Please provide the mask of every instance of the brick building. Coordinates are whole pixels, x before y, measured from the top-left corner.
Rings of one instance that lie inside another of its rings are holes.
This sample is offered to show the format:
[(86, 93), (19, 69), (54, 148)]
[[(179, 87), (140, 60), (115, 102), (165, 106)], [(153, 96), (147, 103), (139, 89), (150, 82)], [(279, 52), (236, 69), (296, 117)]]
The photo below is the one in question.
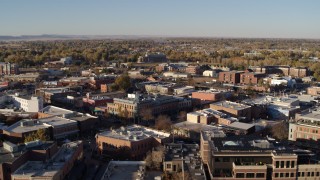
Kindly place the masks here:
[(153, 115), (157, 115), (159, 114), (187, 109), (192, 107), (192, 103), (191, 99), (187, 98), (177, 97), (173, 96), (157, 95), (153, 96), (149, 95), (148, 96), (144, 96), (137, 94), (128, 94), (128, 97), (123, 99), (119, 98), (114, 98), (114, 103), (108, 103), (108, 113), (126, 117), (131, 118), (138, 117), (142, 111), (147, 109), (151, 109)]
[(299, 67), (281, 66), (270, 66), (258, 67), (254, 66), (249, 68), (256, 72), (258, 72), (268, 74), (282, 74), (285, 76), (301, 77), (305, 77), (309, 75), (309, 69), (305, 67)]
[(259, 83), (259, 81), (263, 81), (263, 79), (265, 76), (265, 74), (263, 73), (247, 72), (240, 74), (240, 84), (247, 85), (251, 85), (249, 84), (255, 85)]
[(295, 120), (289, 123), (289, 134), (288, 139), (292, 141), (296, 141), (307, 140), (315, 142), (315, 143), (320, 140), (320, 117), (319, 119), (320, 113), (320, 108), (316, 108), (318, 109), (306, 110), (298, 114), (296, 114), (296, 116)]
[(171, 141), (171, 137), (169, 133), (167, 133), (151, 129), (141, 126), (135, 125), (126, 127), (122, 127), (119, 129), (108, 131), (103, 132), (96, 135), (96, 141), (98, 149), (101, 154), (108, 152), (111, 152), (121, 147), (127, 147), (130, 151), (131, 157), (134, 159), (140, 159), (144, 157), (146, 153), (152, 149), (152, 148), (162, 144), (167, 143)]
[(311, 87), (307, 88), (307, 94), (311, 95), (316, 96), (320, 95), (320, 87), (312, 86), (314, 87)]
[(226, 71), (222, 72), (219, 72), (219, 80), (218, 78), (219, 82), (221, 82), (231, 84), (236, 84), (240, 83), (240, 75), (244, 72), (238, 71)]
[(45, 132), (50, 139), (59, 139), (64, 138), (70, 135), (74, 135), (79, 133), (79, 129), (75, 120), (68, 119), (61, 117), (56, 116), (52, 116), (50, 117), (43, 118), (37, 119), (25, 119), (17, 122), (10, 126), (6, 129), (3, 132), (3, 133), (8, 141), (9, 140), (13, 142), (23, 142), (26, 136), (37, 131), (37, 130), (41, 129), (45, 130)]
[(210, 108), (219, 111), (224, 112), (233, 116), (240, 119), (240, 120), (243, 119), (247, 121), (250, 121), (251, 119), (251, 106), (246, 105), (238, 103), (227, 101), (220, 101), (222, 102), (218, 102), (210, 104)]
[(315, 179), (320, 177), (318, 169), (320, 165), (312, 162), (312, 158), (314, 154), (306, 150), (303, 151), (286, 146), (271, 139), (252, 136), (246, 136), (244, 139), (242, 136), (238, 136), (222, 138), (212, 138), (202, 131), (200, 143), (200, 153), (203, 161), (208, 167), (210, 174), (210, 179), (215, 180), (251, 179), (260, 180), (270, 179), (274, 180), (281, 179), (295, 180), (296, 179)]
[(18, 65), (14, 64), (15, 63), (4, 62), (0, 62), (0, 75), (6, 75), (15, 74), (19, 74), (19, 70)]
[(195, 99), (199, 99), (202, 103), (207, 102), (213, 102), (223, 100), (231, 96), (233, 91), (221, 89), (212, 89), (203, 91), (192, 92), (192, 98)]
[(29, 160), (12, 173), (11, 178), (13, 180), (45, 179), (49, 179), (60, 180), (66, 179), (66, 177), (76, 163), (81, 161), (83, 157), (83, 141), (73, 141), (75, 142), (64, 143), (59, 149), (54, 155), (54, 156), (46, 161), (45, 160), (41, 161), (33, 161)]
[(37, 141), (35, 141), (28, 143), (17, 145), (6, 141), (3, 143), (3, 147), (0, 147), (0, 179), (3, 180), (11, 180), (11, 174), (28, 161), (44, 161), (53, 157), (53, 156), (58, 150), (57, 144), (53, 142), (49, 141), (45, 142)]

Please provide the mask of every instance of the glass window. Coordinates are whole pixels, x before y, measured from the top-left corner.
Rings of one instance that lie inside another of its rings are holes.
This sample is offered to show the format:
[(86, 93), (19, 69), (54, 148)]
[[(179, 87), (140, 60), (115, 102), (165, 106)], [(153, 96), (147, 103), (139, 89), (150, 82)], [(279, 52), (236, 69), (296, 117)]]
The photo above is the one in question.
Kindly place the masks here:
[(247, 173), (246, 176), (246, 178), (254, 178), (254, 173)]
[(287, 161), (286, 164), (286, 168), (290, 168), (290, 161)]
[(291, 161), (291, 168), (294, 168), (295, 166), (295, 161)]
[(316, 176), (320, 176), (320, 172), (316, 172)]
[(301, 173), (299, 171), (298, 173), (298, 177), (301, 177)]
[(264, 176), (265, 178), (264, 173), (257, 173), (256, 176), (256, 178), (264, 178)]
[(224, 157), (223, 160), (223, 162), (229, 162), (230, 160), (230, 158)]
[(304, 177), (305, 175), (304, 171), (303, 173), (302, 171), (301, 176)]
[(244, 178), (244, 173), (236, 173), (236, 178)]
[(276, 168), (279, 168), (279, 161), (276, 161)]
[(294, 177), (294, 173), (291, 173), (290, 177)]
[(281, 161), (281, 168), (284, 168), (284, 161)]
[(275, 173), (275, 177), (279, 177), (279, 173)]
[(307, 172), (307, 176), (310, 177), (311, 173), (309, 172)]
[(284, 177), (284, 173), (280, 173), (280, 177)]
[(167, 168), (170, 169), (171, 169), (171, 164), (167, 164)]
[(311, 176), (314, 177), (314, 172), (311, 172)]
[(287, 173), (286, 172), (285, 177), (289, 177), (289, 173)]

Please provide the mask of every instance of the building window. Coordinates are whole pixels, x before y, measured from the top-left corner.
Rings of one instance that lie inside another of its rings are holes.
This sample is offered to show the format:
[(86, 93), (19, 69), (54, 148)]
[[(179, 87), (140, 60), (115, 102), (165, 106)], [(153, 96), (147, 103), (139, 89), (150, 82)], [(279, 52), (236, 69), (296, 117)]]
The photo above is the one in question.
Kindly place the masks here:
[(294, 173), (292, 173), (291, 172), (290, 177), (295, 177)]
[(256, 176), (256, 178), (264, 178), (265, 177), (264, 173), (257, 173)]
[(316, 176), (320, 176), (320, 172), (316, 172)]
[(314, 172), (311, 172), (311, 176), (314, 177)]
[(279, 177), (279, 173), (275, 173), (275, 177)]
[(285, 177), (289, 177), (289, 173), (287, 173), (286, 172)]
[(307, 176), (310, 177), (311, 173), (309, 172), (307, 172)]
[(281, 161), (281, 168), (284, 168), (284, 161)]
[(301, 176), (304, 177), (305, 175), (304, 171), (303, 173), (302, 171)]
[(279, 161), (276, 161), (276, 168), (279, 168)]
[(167, 169), (171, 169), (171, 164), (168, 164), (166, 165)]
[(295, 161), (291, 161), (291, 168), (294, 168), (295, 166)]
[(223, 162), (229, 162), (230, 160), (230, 158), (224, 157), (223, 160)]
[(247, 173), (246, 176), (246, 178), (254, 178), (254, 173)]
[(301, 177), (301, 173), (299, 171), (297, 175), (299, 177)]
[(286, 168), (290, 168), (290, 161), (287, 161), (286, 164)]
[(236, 173), (236, 178), (244, 178), (244, 173)]
[(284, 173), (280, 173), (280, 177), (284, 177)]

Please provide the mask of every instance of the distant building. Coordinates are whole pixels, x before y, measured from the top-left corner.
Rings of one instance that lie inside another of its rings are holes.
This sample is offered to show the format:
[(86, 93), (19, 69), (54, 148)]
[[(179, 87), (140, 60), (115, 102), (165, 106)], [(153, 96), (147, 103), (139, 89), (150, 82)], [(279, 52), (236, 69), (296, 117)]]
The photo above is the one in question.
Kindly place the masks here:
[(222, 102), (218, 102), (210, 104), (210, 108), (215, 110), (224, 112), (229, 114), (237, 118), (242, 119), (246, 119), (244, 120), (249, 121), (252, 119), (251, 112), (251, 106), (250, 106), (243, 104), (227, 101), (220, 101)]
[(108, 131), (103, 132), (96, 135), (96, 142), (100, 153), (111, 152), (121, 147), (127, 147), (129, 150), (133, 159), (140, 159), (145, 156), (146, 153), (154, 147), (171, 141), (171, 137), (170, 134), (141, 126), (135, 125), (131, 125), (133, 126), (123, 127), (119, 129)]
[(187, 73), (183, 73), (171, 72), (167, 72), (163, 73), (164, 78), (165, 77), (178, 78), (189, 78), (190, 76), (191, 75)]
[(311, 95), (316, 96), (320, 95), (320, 87), (312, 86), (314, 87), (311, 87), (307, 88), (307, 94)]
[(240, 83), (240, 75), (244, 72), (236, 71), (223, 71), (225, 72), (220, 72), (219, 75), (219, 82), (231, 84), (236, 84)]
[(152, 63), (160, 63), (167, 62), (167, 59), (165, 54), (159, 53), (152, 54), (146, 53), (145, 56), (141, 56), (138, 58), (138, 62), (141, 63), (145, 62)]
[(209, 102), (213, 102), (223, 100), (230, 97), (232, 95), (233, 91), (226, 90), (222, 89), (209, 89), (211, 90), (200, 91), (192, 92), (192, 98), (197, 99), (199, 99), (202, 103)]
[(164, 113), (171, 112), (188, 109), (192, 107), (192, 100), (188, 98), (177, 97), (173, 96), (159, 95), (149, 95), (145, 96), (137, 94), (128, 94), (128, 98), (114, 98), (112, 103), (108, 103), (108, 113), (121, 116), (124, 116), (128, 118), (134, 118), (140, 116), (140, 112), (150, 109), (153, 115), (156, 115)]
[(176, 87), (176, 83), (160, 82), (149, 82), (145, 83), (141, 83), (144, 85), (145, 89), (148, 93), (152, 93), (167, 94), (173, 94), (173, 88)]
[(70, 135), (74, 135), (79, 133), (79, 128), (78, 130), (77, 122), (74, 120), (67, 119), (62, 117), (54, 116), (50, 116), (52, 117), (48, 117), (39, 119), (25, 119), (15, 123), (7, 128), (3, 132), (7, 138), (11, 141), (16, 142), (23, 142), (26, 136), (27, 136), (31, 133), (33, 133), (40, 129), (42, 129), (46, 131), (47, 136), (51, 139), (59, 139), (64, 138)]
[(201, 70), (201, 67), (197, 65), (193, 65), (195, 66), (190, 66), (186, 67), (186, 68), (185, 72), (189, 74), (194, 75), (202, 74), (203, 72), (203, 70)]
[(181, 95), (188, 94), (188, 95), (195, 91), (195, 87), (193, 86), (185, 86), (183, 87), (177, 87), (173, 89), (173, 94), (176, 95)]
[(255, 85), (259, 83), (259, 81), (263, 82), (263, 78), (265, 77), (265, 74), (261, 73), (249, 72), (245, 72), (240, 75), (240, 84), (249, 85)]
[(10, 74), (4, 75), (4, 79), (10, 81), (27, 82), (37, 82), (41, 80), (42, 79), (42, 75), (40, 73), (36, 72), (37, 73), (33, 73), (17, 74)]
[(47, 106), (38, 112), (38, 118), (44, 118), (53, 116), (57, 116), (69, 119), (77, 122), (78, 130), (79, 128), (80, 133), (84, 133), (88, 131), (90, 131), (98, 126), (98, 118), (89, 114), (85, 114), (69, 110), (53, 106)]
[(37, 112), (41, 109), (43, 108), (43, 99), (42, 97), (30, 96), (20, 96), (19, 93), (14, 94), (16, 95), (6, 95), (3, 97), (1, 98), (7, 103), (12, 103), (15, 108), (24, 110), (26, 112)]
[(281, 66), (267, 66), (261, 67), (253, 66), (248, 68), (252, 69), (255, 72), (259, 72), (267, 74), (281, 74), (285, 76), (301, 77), (305, 77), (309, 75), (309, 69), (305, 67), (299, 67)]
[(223, 71), (219, 69), (214, 69), (212, 70), (206, 70), (203, 72), (203, 76), (217, 78), (219, 77), (219, 73)]
[(14, 64), (15, 63), (4, 62), (0, 62), (0, 75), (9, 75), (14, 74), (12, 75), (19, 74), (19, 69), (18, 65)]

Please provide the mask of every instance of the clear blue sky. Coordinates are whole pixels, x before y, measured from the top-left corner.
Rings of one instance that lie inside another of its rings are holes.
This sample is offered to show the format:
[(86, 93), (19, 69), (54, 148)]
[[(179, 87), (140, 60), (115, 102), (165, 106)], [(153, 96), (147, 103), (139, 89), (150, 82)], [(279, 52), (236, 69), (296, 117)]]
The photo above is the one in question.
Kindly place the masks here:
[(130, 35), (197, 36), (228, 37), (270, 37), (293, 38), (320, 38), (320, 0), (0, 0), (0, 35), (28, 35), (51, 34), (84, 35)]

